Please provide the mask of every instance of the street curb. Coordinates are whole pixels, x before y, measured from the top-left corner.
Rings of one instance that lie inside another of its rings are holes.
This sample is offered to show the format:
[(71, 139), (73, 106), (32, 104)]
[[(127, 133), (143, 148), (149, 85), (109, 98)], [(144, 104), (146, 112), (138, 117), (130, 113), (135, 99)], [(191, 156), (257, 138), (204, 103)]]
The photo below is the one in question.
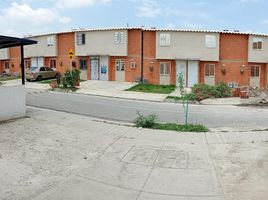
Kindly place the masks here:
[(165, 100), (160, 101), (154, 100), (147, 100), (143, 99), (131, 98), (118, 97), (110, 96), (103, 95), (91, 94), (80, 93), (69, 91), (71, 92), (64, 92), (54, 91), (48, 90), (49, 92), (62, 93), (69, 94), (67, 93), (71, 94), (80, 95), (91, 96), (100, 97), (111, 98), (116, 99), (131, 100), (142, 101), (147, 102), (162, 103), (169, 103), (164, 101)]

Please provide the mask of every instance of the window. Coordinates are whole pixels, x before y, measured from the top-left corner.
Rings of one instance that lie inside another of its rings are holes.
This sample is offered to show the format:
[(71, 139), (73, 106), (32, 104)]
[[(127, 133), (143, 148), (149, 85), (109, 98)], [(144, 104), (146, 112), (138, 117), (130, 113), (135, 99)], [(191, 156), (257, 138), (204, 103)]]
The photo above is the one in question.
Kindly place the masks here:
[(215, 74), (215, 64), (205, 64), (205, 76), (214, 76)]
[(77, 33), (77, 45), (85, 45), (85, 33)]
[(209, 48), (216, 48), (217, 44), (216, 43), (216, 36), (214, 35), (206, 35), (205, 39), (206, 47)]
[(55, 59), (51, 59), (50, 62), (49, 67), (52, 68), (56, 68), (56, 60)]
[(115, 32), (114, 37), (114, 43), (117, 44), (123, 44), (125, 39), (124, 34), (124, 32)]
[(45, 71), (45, 69), (46, 68), (42, 67), (41, 66), (40, 71)]
[(170, 46), (171, 41), (171, 37), (170, 34), (162, 34), (164, 33), (160, 34), (160, 38), (159, 36), (160, 41), (159, 42), (160, 46)]
[(130, 68), (134, 69), (135, 67), (136, 69), (136, 62), (130, 62)]
[(117, 59), (119, 60), (116, 60), (115, 66), (116, 64), (116, 70), (119, 71), (124, 71), (125, 69), (125, 60), (121, 59)]
[(47, 45), (49, 46), (53, 46), (54, 44), (54, 36), (48, 36), (47, 39)]
[(256, 65), (252, 65), (254, 66), (251, 66), (251, 77), (259, 77), (260, 75), (260, 66)]
[(167, 63), (160, 63), (160, 75), (170, 75), (170, 63), (166, 62)]
[(253, 38), (253, 49), (256, 50), (261, 50), (263, 45), (263, 39), (261, 38)]
[(5, 69), (9, 69), (9, 62), (4, 62), (4, 67)]
[(72, 67), (75, 68), (76, 68), (76, 62), (74, 61), (72, 61)]
[(25, 66), (26, 68), (30, 68), (31, 66), (31, 61), (29, 60), (25, 60)]
[(53, 71), (53, 69), (49, 67), (45, 67), (45, 70), (48, 71)]
[(80, 70), (87, 70), (87, 63), (86, 59), (82, 59), (79, 61), (80, 65)]

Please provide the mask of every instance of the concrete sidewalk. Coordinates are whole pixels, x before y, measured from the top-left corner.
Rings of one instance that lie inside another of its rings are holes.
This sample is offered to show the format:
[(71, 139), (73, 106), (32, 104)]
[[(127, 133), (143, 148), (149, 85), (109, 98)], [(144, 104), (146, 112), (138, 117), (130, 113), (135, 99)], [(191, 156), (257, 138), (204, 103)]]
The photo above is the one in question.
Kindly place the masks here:
[(168, 95), (164, 94), (146, 93), (140, 92), (124, 91), (136, 85), (137, 83), (122, 82), (106, 81), (97, 81), (91, 80), (89, 81), (81, 82), (81, 84), (79, 88), (80, 89), (75, 92), (81, 94), (85, 94), (101, 96), (117, 98), (132, 99), (140, 100), (153, 101), (160, 102), (165, 100), (165, 99)]
[(268, 132), (253, 132), (225, 133), (221, 132), (201, 133), (182, 133), (144, 129), (139, 130), (133, 127), (120, 125), (113, 123), (104, 123), (92, 118), (35, 108), (28, 108), (28, 118), (18, 120), (0, 124), (0, 183), (0, 199), (16, 200), (15, 199), (27, 200), (31, 199), (40, 200), (107, 200), (111, 199), (126, 200), (221, 200), (245, 199), (266, 200), (268, 191), (268, 155)]
[[(49, 90), (50, 88), (49, 84), (43, 84), (36, 82), (30, 82), (26, 81), (25, 83), (25, 87), (26, 89), (39, 90)], [(15, 80), (3, 81), (3, 86), (8, 86), (21, 85), (22, 83), (21, 84), (21, 79), (17, 79)]]

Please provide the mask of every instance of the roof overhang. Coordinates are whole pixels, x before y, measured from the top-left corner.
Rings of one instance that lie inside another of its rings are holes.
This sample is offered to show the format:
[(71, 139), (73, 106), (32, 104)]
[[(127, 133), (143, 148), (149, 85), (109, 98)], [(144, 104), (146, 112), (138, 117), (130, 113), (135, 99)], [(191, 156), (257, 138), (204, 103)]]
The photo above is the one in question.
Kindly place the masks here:
[(7, 48), (11, 47), (20, 46), (30, 45), (37, 44), (37, 41), (32, 40), (23, 38), (19, 38), (7, 36), (4, 36), (0, 35), (0, 49)]

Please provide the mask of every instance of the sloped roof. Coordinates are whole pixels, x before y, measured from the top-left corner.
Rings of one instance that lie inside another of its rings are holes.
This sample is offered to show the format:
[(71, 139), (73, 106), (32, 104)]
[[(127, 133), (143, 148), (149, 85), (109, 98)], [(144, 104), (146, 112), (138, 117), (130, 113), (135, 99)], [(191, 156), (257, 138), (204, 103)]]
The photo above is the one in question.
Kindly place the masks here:
[(205, 33), (216, 33), (220, 34), (222, 33), (229, 34), (248, 35), (261, 36), (268, 37), (268, 34), (263, 33), (251, 32), (241, 32), (237, 30), (210, 30), (194, 29), (190, 29), (170, 28), (165, 28), (147, 27), (111, 27), (107, 28), (86, 28), (72, 29), (71, 31), (53, 32), (35, 35), (30, 35), (26, 38), (40, 37), (41, 36), (52, 35), (68, 33), (82, 32), (101, 31), (121, 30), (142, 30), (147, 31), (166, 32), (186, 32)]

